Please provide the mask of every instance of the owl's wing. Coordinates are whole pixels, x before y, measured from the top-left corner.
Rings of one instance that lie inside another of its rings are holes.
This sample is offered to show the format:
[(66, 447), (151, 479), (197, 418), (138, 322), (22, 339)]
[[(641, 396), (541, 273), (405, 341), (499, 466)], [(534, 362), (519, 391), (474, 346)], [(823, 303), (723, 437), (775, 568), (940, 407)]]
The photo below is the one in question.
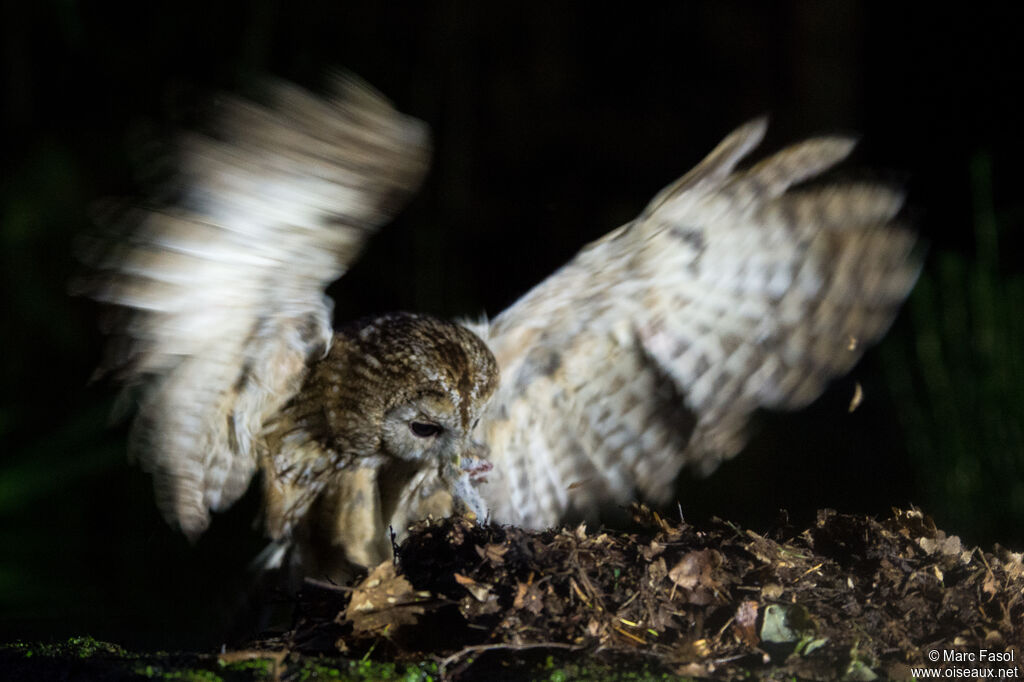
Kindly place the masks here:
[(828, 381), (850, 370), (865, 348), (884, 334), (914, 283), (919, 269), (912, 233), (892, 223), (903, 202), (900, 192), (879, 184), (850, 182), (803, 187), (795, 186), (831, 168), (851, 151), (854, 142), (837, 136), (806, 140), (740, 172), (736, 164), (762, 140), (767, 123), (759, 119), (736, 130), (690, 173), (658, 194), (638, 218), (585, 248), (574, 259), (477, 332), (484, 334), (502, 367), (501, 384), (481, 423), (494, 466), (482, 491), (495, 520), (542, 527), (569, 518), (593, 515), (600, 506), (642, 496), (662, 503), (671, 495), (677, 473), (685, 465), (707, 473), (743, 447), (748, 416), (758, 408), (796, 409), (819, 397)]
[(253, 442), (264, 424), (300, 387), (310, 355), (324, 353), (331, 341), (331, 302), (323, 293), (328, 284), (342, 275), (375, 229), (389, 220), (424, 177), (429, 157), (429, 136), (424, 124), (397, 113), (383, 97), (349, 75), (334, 78), (329, 97), (321, 98), (282, 82), (268, 84), (265, 104), (230, 98), (219, 103), (213, 135), (187, 135), (180, 140), (176, 191), (179, 199), (173, 205), (135, 211), (133, 234), (96, 263), (102, 273), (85, 284), (86, 294), (118, 306), (107, 367), (129, 388), (139, 389), (139, 408), (133, 431), (133, 452), (154, 476), (159, 506), (169, 521), (194, 538), (208, 526), (209, 511), (226, 508), (245, 492), (257, 464)]

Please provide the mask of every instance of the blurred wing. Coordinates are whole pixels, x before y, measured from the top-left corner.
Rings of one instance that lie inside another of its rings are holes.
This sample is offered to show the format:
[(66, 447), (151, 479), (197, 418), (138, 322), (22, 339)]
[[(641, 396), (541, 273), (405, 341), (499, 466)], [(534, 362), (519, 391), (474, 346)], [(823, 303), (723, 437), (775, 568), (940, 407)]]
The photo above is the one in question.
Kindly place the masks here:
[(264, 423), (299, 389), (311, 354), (324, 353), (331, 341), (331, 303), (324, 293), (326, 286), (344, 273), (374, 230), (389, 220), (420, 182), (428, 165), (429, 141), (425, 125), (397, 113), (385, 99), (351, 77), (337, 77), (328, 98), (320, 98), (283, 82), (270, 84), (266, 105), (230, 98), (219, 105), (214, 136), (193, 135), (182, 138), (176, 189), (182, 198), (177, 206), (137, 212), (139, 228), (99, 265), (104, 273), (86, 285), (89, 295), (123, 307), (107, 364), (128, 387), (141, 387), (140, 407), (133, 431), (133, 451), (154, 476), (159, 506), (169, 521), (194, 538), (208, 526), (209, 511), (228, 507), (245, 491), (257, 464), (253, 443)]
[(538, 526), (596, 513), (602, 505), (626, 501), (638, 495), (665, 502), (683, 465), (707, 472), (744, 447), (747, 418), (757, 408), (796, 409), (818, 397), (829, 380), (848, 371), (869, 344), (882, 337), (915, 281), (919, 267), (912, 234), (891, 222), (903, 203), (901, 194), (882, 185), (845, 183), (800, 189), (792, 187), (841, 161), (854, 146), (851, 140), (835, 137), (814, 138), (784, 150), (742, 172), (735, 165), (761, 141), (767, 124), (759, 119), (733, 132), (695, 169), (655, 197), (640, 217), (582, 250), (577, 257), (479, 331), (486, 336), (502, 369), (501, 385), (482, 422), (494, 467), (482, 492), (496, 521)]

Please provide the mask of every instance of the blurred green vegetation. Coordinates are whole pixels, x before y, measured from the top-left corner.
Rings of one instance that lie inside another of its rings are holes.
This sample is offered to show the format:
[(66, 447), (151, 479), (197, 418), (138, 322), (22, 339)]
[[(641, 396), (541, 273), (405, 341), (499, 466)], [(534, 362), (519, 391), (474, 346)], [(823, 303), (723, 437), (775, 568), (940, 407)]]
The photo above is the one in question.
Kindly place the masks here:
[[(358, 659), (335, 656), (291, 654), (282, 660), (265, 651), (228, 651), (221, 655), (156, 652), (137, 653), (115, 644), (88, 637), (73, 637), (52, 644), (0, 643), (0, 666), (15, 679), (63, 679), (75, 674), (76, 678), (115, 679), (184, 680), (192, 682), (231, 682), (280, 680), (283, 672), (287, 679), (299, 682), (432, 682), (452, 673), (436, 660), (389, 662), (372, 660), (368, 655)], [(457, 662), (452, 668), (473, 666), (471, 679), (530, 680), (553, 682), (576, 680), (631, 682), (689, 682), (695, 679), (665, 672), (656, 661), (641, 657), (612, 660), (548, 654), (539, 648), (538, 652), (495, 651)]]
[(974, 240), (972, 253), (938, 249), (931, 256), (907, 304), (906, 320), (880, 349), (897, 412), (902, 419), (921, 494), (917, 501), (944, 527), (978, 541), (1020, 542), (1024, 519), (1024, 276), (1016, 254), (1003, 247), (1012, 232), (1019, 233), (1024, 221), (1024, 204), (1014, 203), (1003, 206), (996, 204), (991, 153), (977, 153), (968, 169), (974, 209), (972, 232)]

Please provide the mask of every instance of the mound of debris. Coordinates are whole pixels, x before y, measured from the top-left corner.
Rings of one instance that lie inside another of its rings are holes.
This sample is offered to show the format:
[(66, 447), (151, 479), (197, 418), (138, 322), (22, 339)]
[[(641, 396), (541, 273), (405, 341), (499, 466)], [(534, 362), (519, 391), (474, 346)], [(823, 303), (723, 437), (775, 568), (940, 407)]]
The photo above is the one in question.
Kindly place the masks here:
[(397, 551), (395, 561), (382, 564), (351, 589), (308, 581), (300, 597), (300, 617), (286, 639), (293, 650), (329, 650), (406, 660), (436, 656), (443, 676), (470, 678), (483, 675), (492, 680), (495, 660), (538, 655), (636, 657), (674, 674), (731, 679), (770, 674), (815, 679), (909, 679), (914, 665), (937, 665), (926, 658), (931, 650), (1011, 652), (1017, 665), (1024, 636), (1024, 566), (1021, 555), (998, 548), (992, 553), (962, 547), (958, 538), (941, 532), (922, 512), (898, 510), (887, 520), (822, 511), (812, 529), (794, 529), (784, 520), (766, 536), (717, 519), (702, 528), (665, 519), (642, 507), (633, 508), (636, 527), (630, 532), (590, 532), (586, 527), (532, 532), (457, 518), (418, 524)]

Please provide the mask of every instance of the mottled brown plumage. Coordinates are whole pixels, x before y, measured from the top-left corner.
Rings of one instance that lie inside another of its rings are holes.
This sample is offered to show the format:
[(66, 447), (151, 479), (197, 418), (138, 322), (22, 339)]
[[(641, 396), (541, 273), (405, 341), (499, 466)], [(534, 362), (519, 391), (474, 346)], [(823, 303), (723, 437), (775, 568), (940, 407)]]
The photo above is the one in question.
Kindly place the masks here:
[[(744, 447), (748, 417), (756, 408), (795, 409), (816, 398), (829, 380), (847, 371), (890, 324), (919, 271), (911, 233), (894, 223), (903, 196), (887, 185), (847, 182), (796, 187), (843, 160), (854, 144), (844, 137), (823, 137), (796, 144), (742, 171), (737, 165), (762, 139), (766, 125), (762, 119), (738, 128), (692, 171), (657, 195), (637, 219), (592, 244), (492, 321), (462, 325), (404, 313), (376, 318), (332, 331), (324, 287), (349, 267), (367, 236), (391, 217), (425, 171), (429, 144), (423, 125), (398, 113), (366, 86), (343, 78), (327, 99), (276, 83), (265, 106), (227, 99), (216, 138), (187, 137), (180, 150), (183, 204), (142, 213), (142, 227), (106, 261), (91, 294), (132, 311), (119, 328), (125, 340), (110, 358), (127, 385), (142, 389), (134, 449), (155, 480), (158, 503), (168, 519), (193, 537), (206, 529), (210, 511), (230, 506), (262, 467), (267, 534), (275, 541), (265, 557), (268, 566), (290, 560), (301, 572), (336, 576), (389, 556), (388, 527), (401, 535), (411, 520), (464, 507), (502, 522), (540, 527), (594, 514), (603, 506), (642, 497), (664, 502), (684, 465), (706, 473)], [(484, 456), (492, 467), (485, 481), (479, 480)]]
[[(432, 514), (447, 515), (461, 503), (471, 511), (485, 513), (466, 476), (485, 450), (470, 437), (477, 418), (498, 384), (497, 366), (491, 353), (479, 338), (459, 325), (422, 315), (392, 314), (358, 322), (339, 330), (327, 355), (312, 365), (300, 392), (266, 425), (261, 466), (264, 479), (266, 529), (275, 542), (301, 537), (299, 565), (337, 575), (341, 567), (372, 565), (389, 556), (388, 525), (404, 528), (408, 522)], [(444, 430), (436, 436), (418, 436), (409, 430), (409, 423), (436, 425)]]

